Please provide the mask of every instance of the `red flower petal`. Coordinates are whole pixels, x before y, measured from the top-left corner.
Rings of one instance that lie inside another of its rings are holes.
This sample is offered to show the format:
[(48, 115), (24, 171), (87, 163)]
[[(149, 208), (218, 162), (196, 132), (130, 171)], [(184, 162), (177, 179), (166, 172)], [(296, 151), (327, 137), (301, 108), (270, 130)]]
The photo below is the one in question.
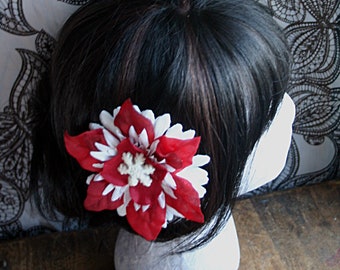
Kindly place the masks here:
[(165, 223), (165, 217), (166, 211), (157, 204), (152, 205), (147, 211), (143, 212), (141, 207), (138, 211), (135, 210), (133, 202), (130, 202), (126, 208), (127, 212), (127, 219), (131, 227), (140, 235), (144, 237), (147, 241), (155, 240), (160, 232), (163, 224)]
[(153, 125), (149, 119), (145, 117), (134, 109), (130, 99), (127, 99), (122, 105), (120, 110), (115, 118), (114, 123), (121, 131), (124, 136), (128, 138), (130, 126), (131, 127), (133, 125), (138, 135), (139, 134), (145, 129), (148, 135), (149, 142), (151, 143), (154, 139), (154, 129)]
[(133, 201), (141, 205), (148, 205), (158, 203), (158, 198), (162, 190), (161, 184), (167, 172), (162, 166), (149, 162), (147, 163), (151, 165), (156, 169), (155, 171), (152, 175), (151, 177), (153, 181), (150, 187), (147, 187), (141, 184), (138, 184), (138, 185), (134, 187), (130, 187), (130, 194)]
[(175, 175), (171, 175), (175, 181), (177, 186), (175, 191), (174, 189), (174, 194), (177, 199), (175, 199), (166, 194), (166, 203), (173, 208), (183, 215), (186, 219), (197, 222), (204, 223), (204, 217), (200, 207), (200, 201), (199, 196), (196, 190), (192, 186), (190, 182), (182, 178)]
[(199, 146), (200, 141), (200, 137), (196, 137), (192, 139), (182, 140), (181, 139), (169, 138), (165, 136), (159, 137), (159, 142), (157, 146), (156, 153), (160, 159), (166, 159), (166, 163), (178, 170), (186, 167), (192, 164), (192, 158), (196, 153)]
[(94, 130), (88, 131), (76, 136), (70, 136), (66, 131), (64, 134), (64, 139), (67, 152), (78, 161), (78, 162), (83, 169), (93, 172), (98, 172), (102, 169), (91, 166), (95, 163), (99, 163), (101, 162), (94, 158), (90, 155), (90, 151), (97, 151), (97, 150), (94, 144), (96, 142), (107, 145), (103, 133), (102, 129), (96, 129)]
[(107, 181), (117, 186), (124, 186), (129, 183), (128, 182), (128, 175), (121, 175), (118, 170), (119, 165), (123, 162), (121, 155), (116, 155), (116, 156), (109, 160), (104, 163), (104, 166), (102, 172), (100, 173), (106, 181)]
[(102, 194), (105, 188), (107, 187), (108, 183), (104, 180), (100, 181), (91, 181), (90, 185), (88, 187), (87, 192), (87, 196), (84, 202), (84, 206), (86, 210), (92, 211), (96, 211), (96, 212), (104, 210), (114, 210), (118, 208), (119, 206), (123, 204), (123, 196), (119, 199), (116, 201), (111, 201), (111, 198), (113, 191), (104, 196)]

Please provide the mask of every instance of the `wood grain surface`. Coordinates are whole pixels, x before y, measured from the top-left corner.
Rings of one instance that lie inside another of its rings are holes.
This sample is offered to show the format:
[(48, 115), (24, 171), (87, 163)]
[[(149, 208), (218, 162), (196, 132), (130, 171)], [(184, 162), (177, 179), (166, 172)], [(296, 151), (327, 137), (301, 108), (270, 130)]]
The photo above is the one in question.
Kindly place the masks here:
[(240, 270), (257, 269), (261, 270), (270, 269), (285, 269), (300, 270), (313, 269), (317, 270), (334, 269), (340, 269), (340, 181), (332, 181), (326, 183), (298, 188), (292, 190), (273, 193), (267, 195), (255, 197), (237, 202), (234, 212), (234, 216), (240, 242), (241, 254)]
[(0, 245), (0, 270), (4, 269), (17, 270), (44, 270), (57, 269), (74, 270), (89, 270), (114, 269), (114, 250), (117, 233), (117, 229), (113, 228), (101, 228), (99, 229), (92, 229), (76, 232), (69, 232), (55, 233), (29, 238), (14, 241), (2, 242)]

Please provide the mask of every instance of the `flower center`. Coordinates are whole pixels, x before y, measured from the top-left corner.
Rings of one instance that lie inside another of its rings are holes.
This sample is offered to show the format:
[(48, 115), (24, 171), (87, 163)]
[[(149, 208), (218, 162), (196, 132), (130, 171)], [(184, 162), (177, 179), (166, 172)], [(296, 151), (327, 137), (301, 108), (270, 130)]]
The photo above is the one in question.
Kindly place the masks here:
[(149, 188), (152, 182), (152, 178), (150, 176), (154, 173), (155, 169), (152, 165), (148, 164), (145, 164), (145, 158), (144, 154), (140, 153), (137, 153), (134, 157), (131, 153), (127, 152), (122, 153), (122, 158), (123, 162), (119, 165), (118, 170), (118, 172), (122, 175), (129, 175), (128, 180), (129, 186), (135, 186), (139, 183), (140, 183)]

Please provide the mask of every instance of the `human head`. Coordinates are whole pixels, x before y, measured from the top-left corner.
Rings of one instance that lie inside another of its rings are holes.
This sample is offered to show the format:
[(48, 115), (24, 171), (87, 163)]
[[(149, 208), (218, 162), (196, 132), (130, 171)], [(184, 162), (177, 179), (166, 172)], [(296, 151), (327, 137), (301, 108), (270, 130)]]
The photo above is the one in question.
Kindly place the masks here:
[[(207, 193), (201, 202), (205, 220), (214, 222), (209, 233), (192, 241), (191, 246), (197, 246), (215, 234), (227, 219), (235, 198), (246, 161), (254, 146), (274, 116), (287, 87), (289, 68), (289, 53), (281, 31), (270, 16), (255, 1), (249, 0), (95, 0), (81, 8), (72, 15), (61, 30), (47, 79), (48, 90), (41, 86), (36, 96), (41, 103), (38, 114), (43, 116), (34, 131), (34, 154), (32, 162), (32, 182), (43, 181), (45, 203), (68, 216), (83, 216), (82, 202), (86, 193), (85, 172), (66, 154), (63, 138), (64, 130), (74, 135), (87, 130), (89, 122), (98, 122), (99, 112), (104, 109), (110, 111), (129, 98), (142, 109), (152, 109), (156, 115), (170, 112), (173, 122), (181, 123), (187, 129), (194, 129), (201, 138), (200, 152), (211, 156), (211, 161), (208, 167), (210, 181), (206, 188)], [(197, 231), (203, 225), (183, 220), (169, 225), (159, 236), (158, 240), (168, 240)], [(117, 220), (124, 226), (128, 226), (121, 218), (110, 212), (101, 215)], [(89, 214), (94, 218), (99, 214)]]

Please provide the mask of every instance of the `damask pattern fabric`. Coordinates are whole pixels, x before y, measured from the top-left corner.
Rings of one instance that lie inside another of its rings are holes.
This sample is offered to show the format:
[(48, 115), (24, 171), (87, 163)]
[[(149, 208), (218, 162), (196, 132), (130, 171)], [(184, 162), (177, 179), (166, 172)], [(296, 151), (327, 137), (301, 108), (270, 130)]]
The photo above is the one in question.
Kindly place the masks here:
[[(39, 80), (41, 74), (47, 67), (60, 28), (65, 21), (80, 5), (85, 4), (89, 0), (0, 0), (0, 240), (33, 235), (56, 230), (64, 230), (79, 229), (77, 223), (67, 220), (59, 222), (44, 219), (36, 211), (34, 205), (30, 205), (28, 191), (30, 159), (32, 152), (29, 124), (32, 119), (32, 112), (30, 108), (30, 94)], [(340, 118), (340, 78), (340, 3), (336, 0), (268, 0), (263, 2), (269, 8), (273, 15), (283, 27), (292, 51), (293, 61), (291, 85), (288, 91), (296, 104), (297, 112), (294, 128), (293, 140), (285, 168), (276, 180), (253, 192), (260, 193), (324, 181), (339, 176)]]

